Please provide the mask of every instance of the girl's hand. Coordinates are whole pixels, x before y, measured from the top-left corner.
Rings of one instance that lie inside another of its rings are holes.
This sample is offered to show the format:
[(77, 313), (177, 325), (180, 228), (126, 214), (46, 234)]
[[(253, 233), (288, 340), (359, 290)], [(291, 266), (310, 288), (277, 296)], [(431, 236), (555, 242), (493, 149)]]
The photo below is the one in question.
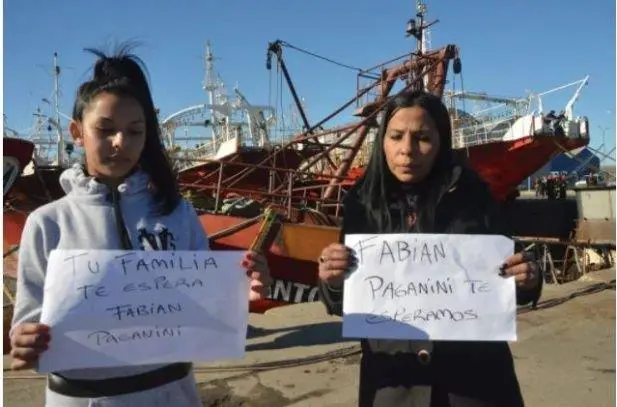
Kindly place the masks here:
[(30, 369), (35, 367), (41, 353), (48, 349), (48, 345), (50, 338), (49, 327), (39, 323), (22, 323), (15, 328), (11, 335), (11, 353), (12, 359), (11, 364), (11, 368), (15, 370)]
[(541, 277), (540, 268), (533, 258), (533, 257), (521, 252), (508, 257), (505, 261), (501, 268), (501, 275), (505, 277), (514, 276), (517, 286), (523, 289), (532, 289), (538, 286)]
[(270, 276), (269, 268), (265, 257), (263, 254), (251, 251), (247, 251), (245, 254), (241, 264), (247, 270), (247, 274), (250, 279), (249, 301), (255, 301), (265, 298), (268, 294), (270, 285), (272, 284), (272, 280)]

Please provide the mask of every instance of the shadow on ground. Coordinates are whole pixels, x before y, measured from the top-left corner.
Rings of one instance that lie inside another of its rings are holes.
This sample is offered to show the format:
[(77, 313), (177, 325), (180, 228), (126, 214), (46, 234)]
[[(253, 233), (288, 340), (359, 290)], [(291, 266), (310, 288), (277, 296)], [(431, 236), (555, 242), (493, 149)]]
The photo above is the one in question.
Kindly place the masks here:
[(295, 398), (287, 398), (278, 390), (265, 386), (259, 382), (249, 391), (250, 397), (239, 396), (235, 394), (233, 389), (223, 380), (216, 380), (199, 385), (199, 392), (204, 407), (285, 407), (301, 401), (326, 394), (327, 390), (314, 391)]
[(550, 308), (562, 304), (575, 298), (600, 292), (604, 290), (615, 290), (616, 280), (611, 280), (610, 282), (604, 283), (604, 282), (595, 284), (576, 291), (567, 295), (539, 302), (535, 308), (530, 306), (519, 307), (516, 314), (523, 314), (532, 311)]
[(322, 323), (302, 325), (281, 329), (277, 329), (271, 330), (256, 328), (249, 329), (248, 336), (249, 339), (276, 333), (283, 331), (290, 331), (270, 341), (263, 343), (247, 345), (246, 352), (261, 350), (271, 350), (288, 348), (300, 346), (321, 345), (333, 344), (341, 342), (346, 342), (350, 340), (341, 337), (341, 330), (342, 324), (339, 322), (325, 322)]

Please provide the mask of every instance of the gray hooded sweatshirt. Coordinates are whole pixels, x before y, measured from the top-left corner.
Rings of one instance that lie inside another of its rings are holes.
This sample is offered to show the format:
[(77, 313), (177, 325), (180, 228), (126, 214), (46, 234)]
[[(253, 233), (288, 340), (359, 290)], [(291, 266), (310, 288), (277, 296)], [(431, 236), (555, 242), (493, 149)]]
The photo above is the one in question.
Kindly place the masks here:
[[(60, 183), (67, 196), (38, 208), (27, 217), (20, 245), (14, 315), (12, 327), (25, 322), (39, 322), (41, 314), (45, 276), (49, 252), (54, 249), (103, 249), (116, 250), (123, 249), (122, 238), (119, 233), (110, 191), (107, 186), (86, 175), (79, 164), (61, 173)], [(134, 250), (209, 250), (208, 240), (192, 205), (182, 199), (173, 212), (165, 216), (153, 215), (154, 199), (148, 188), (149, 178), (146, 172), (136, 171), (118, 187), (119, 205), (127, 234)], [(50, 407), (97, 407), (152, 406), (196, 407), (201, 405), (192, 372), (184, 378), (153, 389), (124, 395), (92, 399), (67, 397), (47, 389), (45, 406)], [(165, 365), (149, 365), (73, 370), (56, 372), (67, 378), (91, 380), (131, 376), (160, 368)]]

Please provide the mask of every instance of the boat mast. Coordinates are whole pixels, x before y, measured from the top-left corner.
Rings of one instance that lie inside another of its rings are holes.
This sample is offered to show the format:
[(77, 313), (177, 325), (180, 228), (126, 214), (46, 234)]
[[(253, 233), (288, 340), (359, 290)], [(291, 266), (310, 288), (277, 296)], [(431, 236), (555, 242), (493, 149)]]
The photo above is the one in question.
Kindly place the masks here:
[(54, 75), (54, 101), (55, 115), (57, 135), (57, 165), (62, 167), (62, 160), (65, 147), (64, 140), (61, 129), (60, 122), (59, 92), (59, 79), (61, 70), (58, 64), (58, 55), (55, 51), (53, 61), (54, 69), (53, 73)]
[[(415, 54), (420, 57), (430, 51), (430, 38), (429, 27), (438, 22), (438, 20), (428, 24), (425, 23), (425, 16), (427, 11), (427, 7), (424, 0), (416, 0), (416, 13), (415, 18), (410, 19), (407, 24), (406, 36), (413, 36), (416, 40), (416, 49)], [(422, 82), (426, 91), (429, 79), (428, 75), (424, 75)], [(408, 81), (410, 82), (413, 80), (414, 74), (413, 70), (410, 69)], [(415, 74), (419, 74), (419, 72), (415, 72)]]
[(209, 110), (212, 122), (211, 124), (212, 138), (212, 145), (216, 152), (216, 143), (218, 135), (217, 130), (218, 121), (214, 107), (215, 99), (215, 90), (217, 90), (217, 86), (214, 68), (214, 57), (213, 55), (210, 41), (207, 41), (205, 55), (205, 72), (204, 85), (203, 89), (207, 92), (210, 108)]

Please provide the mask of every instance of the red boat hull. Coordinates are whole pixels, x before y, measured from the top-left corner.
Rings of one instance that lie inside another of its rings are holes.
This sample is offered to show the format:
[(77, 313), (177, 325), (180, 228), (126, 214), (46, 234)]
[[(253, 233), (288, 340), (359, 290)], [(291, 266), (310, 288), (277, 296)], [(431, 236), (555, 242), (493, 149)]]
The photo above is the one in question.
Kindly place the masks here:
[(12, 157), (16, 158), (19, 162), (22, 170), (30, 161), (32, 157), (35, 146), (29, 141), (22, 139), (17, 138), (3, 137), (3, 155), (7, 157)]
[[(316, 300), (317, 265), (316, 261), (322, 248), (338, 239), (339, 229), (334, 227), (302, 224), (284, 223), (266, 254), (274, 279), (284, 281), (276, 283), (272, 295), (274, 299), (252, 303), (250, 307), (251, 312), (263, 313), (270, 308), (290, 303), (302, 302)], [(256, 222), (251, 225), (244, 227), (230, 235), (211, 241), (211, 250), (245, 250), (249, 248), (259, 231), (260, 223)], [(24, 214), (14, 211), (4, 212), (4, 254), (19, 244), (26, 217)], [(211, 235), (245, 222), (245, 218), (221, 215), (206, 214), (200, 216), (200, 220), (207, 234)], [(17, 255), (16, 251), (4, 258), (4, 275), (16, 278)], [(305, 243), (311, 241), (310, 245)]]
[(557, 155), (563, 152), (585, 146), (589, 143), (589, 138), (571, 139), (557, 139), (553, 136), (530, 136), (513, 141), (490, 143), (475, 146), (466, 151), (467, 159), (470, 165), (489, 185), (494, 196), (500, 201), (504, 201), (513, 194), (524, 180), (531, 176)]
[[(285, 223), (266, 253), (275, 282), (269, 299), (250, 303), (250, 312), (262, 313), (271, 308), (301, 302), (317, 300), (317, 259), (322, 248), (338, 240), (339, 228), (333, 227), (294, 223)], [(534, 136), (507, 142), (488, 143), (464, 150), (470, 164), (489, 184), (495, 196), (500, 200), (505, 200), (513, 193), (524, 179), (530, 176), (559, 153), (586, 145), (589, 139), (557, 139), (547, 136)], [(49, 191), (42, 192), (36, 176), (21, 177), (16, 183), (8, 198), (16, 209), (7, 209), (5, 203), (4, 218), (4, 253), (19, 244), (27, 213), (44, 203), (45, 198), (57, 199), (61, 194), (58, 183), (59, 169), (51, 169), (42, 173)], [(255, 223), (225, 236), (211, 241), (212, 250), (244, 250), (250, 247), (259, 232), (260, 224)], [(245, 222), (245, 218), (220, 215), (205, 214), (199, 218), (209, 236)], [(4, 258), (4, 274), (15, 277), (17, 256), (16, 251)], [(198, 172), (188, 172), (183, 175), (188, 182), (199, 182), (198, 177), (216, 169), (216, 165), (203, 166)], [(363, 172), (361, 168), (355, 168), (350, 171), (351, 179), (359, 178)], [(259, 183), (268, 172), (264, 171), (254, 179), (244, 181)], [(244, 188), (250, 185), (239, 183)], [(258, 186), (263, 190), (264, 184)]]

